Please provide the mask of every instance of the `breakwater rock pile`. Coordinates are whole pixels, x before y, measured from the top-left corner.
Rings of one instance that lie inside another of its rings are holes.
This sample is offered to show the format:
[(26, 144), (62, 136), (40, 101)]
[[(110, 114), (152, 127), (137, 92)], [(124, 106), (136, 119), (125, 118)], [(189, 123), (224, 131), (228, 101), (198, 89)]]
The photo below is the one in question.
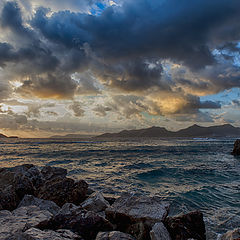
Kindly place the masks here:
[[(202, 240), (206, 239), (204, 222), (202, 213), (198, 211), (187, 213), (189, 214), (169, 218), (168, 213), (170, 204), (166, 202), (162, 201), (160, 197), (139, 196), (133, 193), (123, 193), (118, 199), (106, 197), (101, 193), (93, 191), (84, 180), (75, 181), (67, 176), (67, 172), (65, 169), (47, 166), (42, 168), (29, 164), (10, 168), (4, 168), (0, 169), (0, 239), (3, 240), (68, 240), (72, 239), (87, 240), (134, 240), (183, 240), (191, 239)], [(227, 237), (223, 239), (231, 239)]]

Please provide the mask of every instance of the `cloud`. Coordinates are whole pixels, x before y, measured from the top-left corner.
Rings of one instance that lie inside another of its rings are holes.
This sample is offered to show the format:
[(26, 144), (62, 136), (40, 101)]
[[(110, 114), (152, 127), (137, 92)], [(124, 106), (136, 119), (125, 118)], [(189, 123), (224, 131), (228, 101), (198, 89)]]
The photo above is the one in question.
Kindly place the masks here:
[(82, 108), (82, 103), (74, 101), (73, 104), (72, 103), (69, 107), (69, 109), (73, 111), (74, 115), (74, 116), (78, 117), (82, 117), (84, 116), (84, 112), (85, 112)]
[[(29, 0), (1, 2), (0, 24), (2, 33), (0, 45), (0, 102), (12, 97), (51, 99), (63, 100), (70, 99), (74, 102), (68, 107), (78, 118), (86, 114), (81, 103), (76, 100), (78, 95), (84, 96), (109, 96), (110, 100), (100, 104), (95, 104), (92, 111), (99, 116), (106, 117), (112, 112), (128, 119), (137, 118), (141, 119), (146, 114), (153, 116), (186, 115), (192, 116), (196, 114), (196, 119), (204, 119), (201, 109), (221, 109), (221, 104), (216, 101), (201, 101), (201, 96), (218, 93), (224, 90), (240, 86), (239, 56), (240, 26), (240, 2), (235, 0), (198, 0), (192, 1), (162, 0), (130, 0), (115, 4), (109, 4), (104, 1), (99, 6), (95, 0), (69, 1), (57, 0), (49, 1)], [(29, 116), (39, 117), (42, 110), (41, 104), (29, 108)], [(92, 104), (90, 99), (87, 104)]]
[(73, 97), (75, 92), (77, 88), (77, 84), (70, 76), (66, 75), (54, 75), (50, 73), (42, 77), (34, 76), (33, 77), (29, 79), (24, 81), (22, 85), (18, 88), (17, 87), (17, 92), (23, 96), (24, 97), (28, 97), (30, 98), (36, 96), (43, 99), (45, 98), (60, 99), (68, 99)]

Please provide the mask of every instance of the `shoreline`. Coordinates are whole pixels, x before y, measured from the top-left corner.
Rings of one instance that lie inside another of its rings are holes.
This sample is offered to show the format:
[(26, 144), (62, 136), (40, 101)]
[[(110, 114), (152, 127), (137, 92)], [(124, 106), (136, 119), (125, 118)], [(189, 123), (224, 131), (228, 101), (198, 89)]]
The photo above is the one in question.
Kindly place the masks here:
[[(205, 224), (203, 220), (203, 214), (199, 211), (192, 212), (179, 216), (169, 217), (168, 215), (170, 204), (155, 196), (151, 197), (132, 193), (124, 193), (118, 198), (109, 198), (100, 193), (89, 188), (87, 183), (83, 180), (75, 181), (67, 176), (67, 170), (61, 168), (48, 166), (40, 168), (30, 164), (26, 164), (11, 168), (4, 168), (0, 169), (0, 189), (1, 193), (0, 206), (0, 230), (6, 228), (6, 224), (12, 226), (3, 233), (0, 234), (0, 239), (15, 239), (20, 236), (20, 239), (26, 239), (30, 236), (34, 239), (42, 239), (35, 236), (47, 236), (53, 234), (59, 237), (55, 239), (85, 239), (85, 240), (121, 239), (152, 240), (171, 239), (191, 239), (202, 240), (206, 239), (206, 235)], [(70, 238), (64, 238), (64, 234), (73, 236)], [(220, 240), (231, 239), (222, 237)], [(61, 229), (65, 229), (63, 234)]]

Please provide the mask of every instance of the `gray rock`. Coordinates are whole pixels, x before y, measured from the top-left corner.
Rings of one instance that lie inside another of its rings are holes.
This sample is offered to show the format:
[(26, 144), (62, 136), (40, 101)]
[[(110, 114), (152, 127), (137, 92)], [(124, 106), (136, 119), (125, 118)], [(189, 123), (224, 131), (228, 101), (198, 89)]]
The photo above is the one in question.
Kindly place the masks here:
[(35, 188), (36, 190), (35, 185), (37, 182), (41, 182), (40, 172), (38, 170), (34, 165), (26, 164), (27, 165), (23, 165), (11, 168), (4, 168), (0, 169), (0, 196), (1, 194), (0, 203), (0, 210), (4, 209), (7, 210), (12, 210), (16, 208), (20, 201), (22, 197), (26, 194), (34, 194)]
[(39, 207), (35, 206), (29, 206), (27, 207), (22, 207), (15, 210), (12, 213), (6, 210), (0, 211), (0, 239), (6, 239), (13, 234), (20, 232), (22, 232), (27, 229), (33, 227), (39, 223), (43, 221), (49, 220), (52, 216), (53, 215), (49, 212), (45, 210), (41, 210)]
[(110, 207), (110, 206), (109, 202), (105, 200), (101, 192), (95, 192), (87, 198), (81, 205), (84, 209), (91, 211), (98, 212), (104, 211), (106, 208)]
[(167, 215), (169, 207), (169, 203), (163, 201), (158, 197), (136, 196), (135, 194), (125, 193), (121, 197), (116, 200), (113, 205), (105, 210), (106, 215), (106, 219), (107, 219), (116, 226), (115, 230), (127, 233), (133, 236), (139, 240), (145, 240), (150, 239), (150, 232), (154, 224), (161, 221), (165, 219)]
[(31, 206), (32, 205), (37, 206), (42, 210), (46, 210), (53, 214), (53, 215), (57, 214), (57, 213), (60, 209), (60, 207), (56, 205), (57, 204), (51, 201), (40, 199), (35, 197), (31, 195), (25, 195), (24, 197), (18, 206), (18, 208), (21, 207)]
[(58, 212), (57, 214), (65, 215), (74, 213), (78, 211), (82, 210), (82, 207), (78, 206), (74, 205), (76, 204), (70, 203), (65, 203), (62, 207)]
[(239, 240), (240, 238), (240, 228), (237, 228), (231, 231), (228, 231), (228, 232), (222, 235), (221, 236), (219, 240)]
[(86, 198), (87, 193), (88, 185), (85, 181), (81, 180), (80, 180), (76, 182), (72, 179), (70, 178), (63, 178), (58, 176), (46, 181), (39, 189), (37, 196), (39, 198), (47, 200), (54, 201), (57, 205), (61, 207), (62, 206), (66, 203), (73, 203), (77, 205), (78, 205), (83, 202)]
[(34, 228), (32, 228), (20, 234), (19, 233), (14, 235), (16, 236), (12, 237), (11, 236), (11, 240), (78, 240), (82, 239), (81, 237), (76, 234), (75, 234), (69, 230), (60, 230), (54, 231), (50, 230), (42, 231), (38, 229)]
[(84, 239), (89, 240), (95, 239), (99, 231), (112, 231), (113, 227), (111, 223), (105, 219), (101, 217), (96, 213), (90, 211), (86, 211), (86, 210), (82, 208), (78, 208), (75, 212), (73, 209), (69, 215), (68, 211), (67, 214), (58, 214), (51, 218), (50, 220), (41, 222), (35, 227), (44, 230), (50, 229), (56, 231), (54, 230), (61, 229), (68, 229), (75, 233), (76, 233), (83, 237)]
[(67, 170), (62, 168), (56, 167), (46, 166), (42, 168), (41, 172), (42, 176), (45, 179), (43, 180), (48, 180), (60, 177), (63, 178), (65, 178), (67, 175)]
[(110, 232), (99, 232), (96, 238), (96, 240), (135, 240), (135, 238), (128, 234), (117, 231), (114, 231)]
[(106, 209), (106, 214), (109, 215), (116, 213), (124, 214), (132, 217), (136, 219), (140, 219), (144, 218), (150, 220), (154, 222), (158, 222), (164, 220), (168, 213), (169, 207), (169, 203), (165, 202), (162, 201), (161, 198), (157, 197), (137, 196), (135, 194), (129, 193), (125, 193), (121, 195), (121, 197), (116, 200), (112, 206)]
[(239, 156), (240, 154), (240, 139), (239, 139), (235, 141), (233, 150), (231, 154), (235, 156)]
[(166, 228), (162, 222), (158, 222), (160, 223), (156, 223), (153, 227), (151, 232), (150, 233), (151, 240), (171, 240), (171, 238)]
[(206, 235), (205, 224), (203, 218), (203, 214), (199, 211), (195, 211), (183, 215), (172, 217), (167, 217), (164, 222), (164, 224), (166, 227), (172, 239), (178, 239), (182, 240), (187, 239), (191, 239), (191, 238), (199, 240), (206, 240)]

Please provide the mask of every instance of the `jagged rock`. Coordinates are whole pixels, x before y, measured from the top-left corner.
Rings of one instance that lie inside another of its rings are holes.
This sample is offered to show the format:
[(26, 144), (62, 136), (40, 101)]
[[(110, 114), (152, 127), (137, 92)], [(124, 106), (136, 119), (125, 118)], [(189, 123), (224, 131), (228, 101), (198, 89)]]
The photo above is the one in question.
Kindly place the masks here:
[(121, 197), (116, 200), (112, 206), (106, 209), (106, 214), (109, 215), (114, 215), (115, 213), (124, 214), (125, 214), (134, 218), (139, 219), (145, 218), (154, 222), (158, 222), (164, 220), (167, 215), (169, 208), (169, 203), (165, 202), (163, 202), (160, 198), (155, 196), (156, 197), (137, 196), (134, 194), (129, 193), (125, 193), (121, 195)]
[(114, 231), (110, 232), (99, 232), (96, 238), (96, 240), (135, 240), (135, 238), (128, 234), (117, 231)]
[(54, 215), (58, 213), (59, 210), (60, 212), (60, 207), (56, 205), (53, 201), (45, 200), (37, 198), (31, 195), (25, 195), (21, 202), (19, 203), (18, 208), (21, 207), (35, 205), (33, 206), (37, 206), (42, 210), (46, 210), (53, 214)]
[(75, 234), (69, 230), (60, 230), (54, 231), (50, 230), (42, 231), (38, 229), (34, 228), (32, 228), (22, 233), (18, 233), (14, 234), (7, 239), (10, 240), (82, 240), (82, 238), (76, 234)]
[(0, 239), (6, 239), (13, 234), (26, 230), (29, 228), (33, 227), (39, 223), (43, 221), (49, 220), (52, 216), (53, 215), (49, 212), (45, 210), (40, 210), (40, 208), (36, 206), (30, 206), (26, 207), (22, 207), (17, 209), (12, 212), (6, 210), (0, 211)]
[(200, 211), (196, 211), (187, 214), (175, 217), (169, 217), (165, 219), (164, 224), (169, 232), (172, 239), (186, 240), (190, 238), (193, 238), (197, 240), (205, 240), (206, 238), (205, 229), (205, 225), (203, 219), (203, 215)]
[(151, 240), (171, 240), (171, 238), (166, 228), (162, 222), (158, 222), (160, 223), (156, 223), (153, 227), (151, 233), (150, 231)]
[(42, 230), (47, 229), (55, 230), (58, 229), (68, 229), (78, 234), (84, 238), (86, 240), (90, 240), (95, 239), (96, 236), (99, 231), (109, 231), (113, 230), (113, 227), (111, 223), (105, 219), (93, 212), (84, 210), (84, 209), (79, 208), (75, 211), (71, 211), (71, 213), (67, 214), (58, 214), (47, 221), (44, 221), (37, 225), (36, 227)]
[(0, 189), (0, 210), (4, 210), (2, 209), (8, 210), (12, 210), (16, 208), (20, 200), (15, 191), (15, 190), (12, 185), (9, 185), (4, 188), (5, 189)]
[(104, 211), (106, 208), (110, 207), (110, 206), (109, 202), (104, 199), (103, 195), (99, 192), (96, 192), (89, 196), (89, 198), (84, 201), (81, 205), (84, 209), (91, 211), (98, 212)]
[(235, 156), (240, 155), (240, 139), (239, 139), (235, 141), (233, 150), (231, 154)]
[(26, 165), (23, 165), (11, 168), (4, 168), (0, 169), (0, 192), (1, 196), (0, 203), (0, 209), (12, 210), (16, 208), (20, 201), (22, 197), (26, 194), (34, 194), (36, 187), (41, 182), (41, 178), (40, 173), (37, 168), (33, 165), (29, 164), (24, 164)]
[(69, 214), (79, 211), (83, 210), (82, 209), (82, 207), (80, 206), (76, 206), (75, 204), (69, 203), (65, 203), (62, 207), (57, 214), (65, 215)]
[(220, 240), (240, 240), (240, 228), (237, 228), (231, 231), (228, 231), (228, 232), (222, 235), (221, 236), (219, 239)]
[(46, 166), (42, 168), (41, 172), (42, 176), (45, 179), (43, 180), (48, 180), (56, 178), (65, 178), (67, 175), (67, 170), (62, 168), (56, 167), (55, 167)]
[(73, 203), (77, 205), (78, 205), (83, 201), (85, 200), (88, 187), (88, 185), (85, 181), (81, 180), (77, 182), (74, 182), (74, 180), (69, 178), (65, 178), (57, 177), (59, 178), (54, 178), (47, 181), (45, 183), (39, 190), (37, 197), (40, 198), (47, 200), (50, 200), (56, 203), (57, 205), (62, 206), (66, 203)]
[(141, 240), (145, 240), (150, 239), (149, 233), (154, 223), (164, 220), (167, 215), (169, 207), (168, 203), (164, 202), (158, 197), (149, 197), (143, 196), (139, 197), (134, 194), (124, 193), (120, 198), (115, 201), (113, 205), (105, 210), (106, 214), (106, 218), (111, 222), (116, 225), (116, 230), (128, 233), (135, 237), (136, 239)]

